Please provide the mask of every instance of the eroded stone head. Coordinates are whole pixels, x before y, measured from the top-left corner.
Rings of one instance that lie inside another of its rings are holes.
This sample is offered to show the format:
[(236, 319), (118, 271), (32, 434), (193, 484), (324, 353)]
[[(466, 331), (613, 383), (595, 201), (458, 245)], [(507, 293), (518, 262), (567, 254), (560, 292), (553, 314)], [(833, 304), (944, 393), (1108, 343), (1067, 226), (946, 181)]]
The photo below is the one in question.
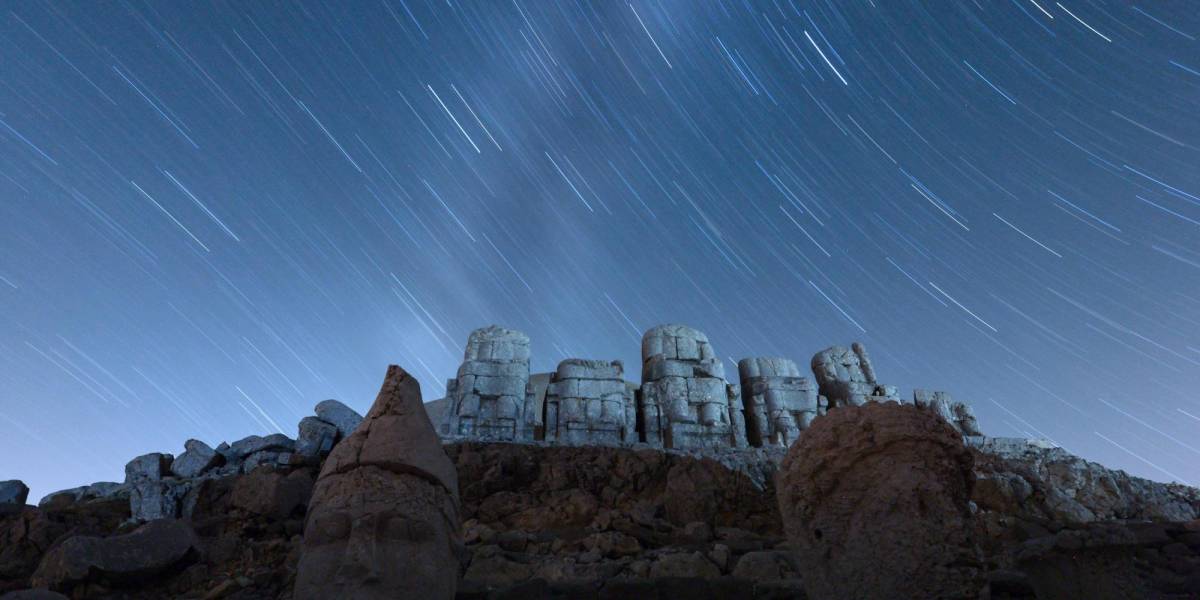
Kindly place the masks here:
[(294, 592), (296, 600), (327, 598), (370, 599), (420, 597), (433, 599), (454, 597), (459, 568), (458, 553), (461, 543), (457, 476), (422, 406), (419, 384), (399, 367), (391, 366), (377, 400), (363, 421), (347, 439), (336, 445), (325, 463), (316, 484), (306, 520), (303, 545)]

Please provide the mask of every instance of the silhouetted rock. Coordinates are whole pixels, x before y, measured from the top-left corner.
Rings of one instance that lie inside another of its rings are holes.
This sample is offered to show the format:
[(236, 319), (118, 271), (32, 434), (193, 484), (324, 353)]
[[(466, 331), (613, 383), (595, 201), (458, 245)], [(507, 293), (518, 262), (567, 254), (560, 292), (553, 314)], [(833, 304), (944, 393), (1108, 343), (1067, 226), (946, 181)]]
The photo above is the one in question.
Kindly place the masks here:
[(28, 496), (29, 489), (22, 481), (16, 480), (11, 480), (7, 481), (0, 481), (0, 505), (25, 505)]
[(806, 590), (812, 598), (976, 598), (985, 584), (968, 504), (973, 480), (971, 455), (958, 435), (945, 421), (913, 406), (888, 402), (838, 408), (817, 419), (788, 453), (780, 470), (778, 496), (784, 526), (802, 564)]

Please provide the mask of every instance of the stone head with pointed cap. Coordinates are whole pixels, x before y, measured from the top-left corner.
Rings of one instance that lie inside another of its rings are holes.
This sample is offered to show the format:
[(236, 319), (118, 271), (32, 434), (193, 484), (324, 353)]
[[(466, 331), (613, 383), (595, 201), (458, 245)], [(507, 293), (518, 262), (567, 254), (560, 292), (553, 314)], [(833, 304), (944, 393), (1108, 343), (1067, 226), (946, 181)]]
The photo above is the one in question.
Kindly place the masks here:
[(295, 600), (342, 598), (361, 600), (380, 598), (406, 598), (449, 599), (455, 596), (461, 544), (457, 475), (424, 409), (418, 382), (401, 368), (390, 365), (382, 388), (371, 410), (353, 433), (334, 447), (320, 471), (306, 520), (303, 545), (294, 591)]

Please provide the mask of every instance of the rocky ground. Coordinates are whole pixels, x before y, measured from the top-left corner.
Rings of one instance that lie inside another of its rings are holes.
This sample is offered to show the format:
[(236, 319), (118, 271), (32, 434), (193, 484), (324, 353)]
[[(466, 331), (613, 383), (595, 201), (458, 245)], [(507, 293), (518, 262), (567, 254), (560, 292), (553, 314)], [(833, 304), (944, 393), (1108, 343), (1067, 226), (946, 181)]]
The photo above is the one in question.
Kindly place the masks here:
[[(459, 471), (466, 545), (459, 589), (460, 598), (604, 598), (688, 596), (696, 598), (794, 598), (803, 595), (804, 569), (786, 542), (773, 486), (781, 450), (729, 451), (715, 458), (647, 448), (570, 447), (524, 444), (452, 442), (445, 449)], [(186, 479), (164, 475), (157, 489), (175, 490), (181, 517), (141, 525), (131, 521), (131, 507), (142, 511), (152, 498), (139, 498), (135, 486), (52, 495), (41, 507), (7, 505), (0, 517), (0, 593), (34, 586), (53, 589), (73, 598), (289, 598), (305, 511), (320, 462), (297, 452), (233, 468), (210, 466), (205, 475)], [(976, 473), (971, 521), (982, 546), (993, 598), (1076, 597), (1200, 597), (1200, 491), (1146, 481), (1081, 460), (1057, 448), (1028, 442), (975, 439), (971, 449)], [(170, 474), (170, 463), (151, 466)]]

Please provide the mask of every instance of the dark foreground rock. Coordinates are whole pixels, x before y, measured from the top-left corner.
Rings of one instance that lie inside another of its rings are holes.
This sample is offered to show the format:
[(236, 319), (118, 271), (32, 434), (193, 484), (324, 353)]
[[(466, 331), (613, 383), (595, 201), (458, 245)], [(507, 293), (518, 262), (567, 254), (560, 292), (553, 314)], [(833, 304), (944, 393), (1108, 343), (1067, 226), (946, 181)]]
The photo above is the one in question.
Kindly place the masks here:
[[(777, 457), (760, 449), (702, 457), (686, 453), (633, 447), (569, 447), (532, 444), (456, 443), (444, 446), (459, 479), (465, 549), (459, 573), (458, 598), (800, 598), (811, 572), (786, 542), (774, 485)], [(1022, 477), (1034, 491), (1014, 506), (982, 501), (978, 483), (972, 497), (979, 507), (971, 516), (992, 598), (1058, 598), (1105, 597), (1095, 589), (1135, 591), (1133, 597), (1200, 598), (1200, 523), (1162, 518), (1160, 512), (1135, 513), (1131, 519), (1070, 523), (1044, 511), (1047, 486), (1056, 485), (1019, 457), (995, 461), (975, 447), (971, 450), (978, 474)], [(321, 463), (317, 460), (264, 464), (248, 472), (223, 466), (193, 480), (181, 504), (181, 521), (190, 525), (198, 540), (199, 554), (136, 583), (103, 577), (73, 586), (70, 597), (142, 599), (183, 598), (291, 599), (307, 508)], [(43, 557), (76, 536), (114, 537), (134, 532), (128, 496), (88, 496), (53, 506), (0, 510), (0, 594), (28, 588)], [(1124, 495), (1129, 506), (1160, 506), (1156, 498), (1175, 498), (1186, 515), (1200, 505), (1187, 500), (1187, 488), (1147, 482)], [(1096, 515), (1106, 514), (1097, 494), (1077, 491), (1071, 496)], [(1137, 588), (1119, 587), (1096, 573), (1136, 579)], [(1068, 587), (1060, 573), (1093, 587)], [(1133, 536), (1113, 538), (1113, 530)], [(1107, 471), (1118, 480), (1124, 473)]]
[(784, 525), (805, 569), (805, 586), (810, 597), (818, 600), (888, 598), (976, 598), (986, 585), (969, 505), (973, 477), (972, 456), (957, 433), (946, 421), (915, 406), (888, 402), (844, 407), (818, 419), (791, 448), (781, 468), (778, 497)]
[(66, 539), (45, 554), (31, 580), (33, 587), (71, 593), (76, 587), (93, 582), (105, 587), (135, 584), (139, 585), (169, 571), (177, 571), (200, 557), (200, 542), (189, 523), (178, 520), (161, 519), (150, 522), (127, 534), (106, 537), (76, 536)]

